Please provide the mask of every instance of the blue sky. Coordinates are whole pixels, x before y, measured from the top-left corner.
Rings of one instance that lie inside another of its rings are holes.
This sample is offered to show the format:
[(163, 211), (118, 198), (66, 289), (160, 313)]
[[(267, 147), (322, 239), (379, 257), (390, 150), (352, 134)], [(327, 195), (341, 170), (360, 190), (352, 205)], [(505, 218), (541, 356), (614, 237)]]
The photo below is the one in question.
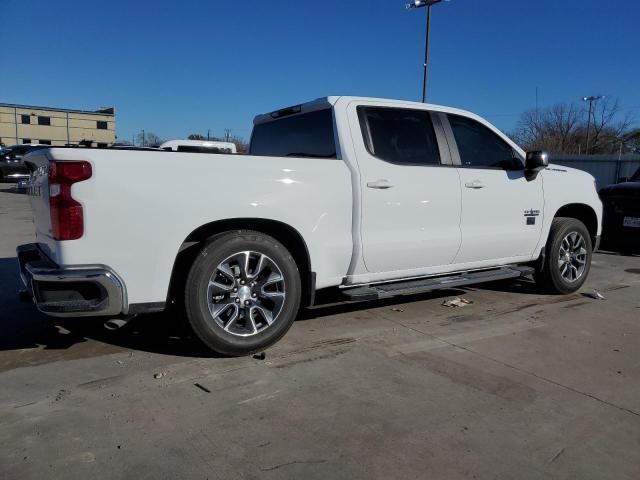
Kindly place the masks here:
[[(240, 1), (177, 1), (0, 0), (0, 60), (0, 102), (92, 109), (111, 104), (117, 108), (117, 134), (126, 140), (143, 128), (169, 139), (209, 130), (219, 136), (226, 127), (234, 134), (249, 137), (253, 115), (327, 95), (361, 95), (420, 100), (425, 10), (404, 11), (404, 0)], [(512, 129), (522, 111), (535, 106), (535, 91), (538, 86), (540, 106), (578, 100), (582, 95), (601, 94), (619, 98), (621, 105), (640, 119), (640, 37), (638, 30), (640, 3), (633, 0), (610, 2), (590, 0), (454, 0), (433, 7), (429, 101), (466, 108), (486, 117), (502, 129)]]

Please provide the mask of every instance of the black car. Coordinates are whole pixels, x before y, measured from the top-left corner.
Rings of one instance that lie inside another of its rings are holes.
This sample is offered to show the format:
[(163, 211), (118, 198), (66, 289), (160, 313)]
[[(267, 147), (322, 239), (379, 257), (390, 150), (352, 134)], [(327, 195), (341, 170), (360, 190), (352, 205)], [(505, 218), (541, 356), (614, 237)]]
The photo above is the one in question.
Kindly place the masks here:
[(640, 252), (640, 167), (629, 180), (620, 183), (607, 186), (600, 190), (600, 197), (603, 203), (603, 224), (602, 243), (603, 247), (629, 252)]
[(0, 182), (6, 181), (15, 182), (29, 178), (30, 172), (23, 162), (22, 157), (27, 153), (34, 150), (49, 147), (46, 145), (16, 145), (9, 147), (3, 147), (0, 150)]

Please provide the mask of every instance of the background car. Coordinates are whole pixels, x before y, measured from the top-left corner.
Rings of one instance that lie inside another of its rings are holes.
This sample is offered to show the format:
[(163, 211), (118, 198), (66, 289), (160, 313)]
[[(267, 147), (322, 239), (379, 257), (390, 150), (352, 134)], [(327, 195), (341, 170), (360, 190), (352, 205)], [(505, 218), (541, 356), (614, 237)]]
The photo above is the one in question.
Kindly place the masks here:
[(604, 209), (602, 243), (603, 247), (631, 253), (640, 251), (640, 167), (630, 179), (625, 179), (620, 183), (607, 186), (600, 190), (600, 195)]
[(237, 146), (232, 142), (213, 141), (180, 139), (178, 140), (172, 140), (162, 143), (159, 147), (160, 149), (180, 152), (203, 153), (212, 153), (237, 154)]
[(8, 147), (3, 147), (0, 151), (0, 182), (19, 182), (17, 181), (28, 179), (30, 174), (29, 170), (23, 162), (22, 157), (31, 151), (44, 148), (48, 148), (51, 146), (36, 144), (21, 144)]

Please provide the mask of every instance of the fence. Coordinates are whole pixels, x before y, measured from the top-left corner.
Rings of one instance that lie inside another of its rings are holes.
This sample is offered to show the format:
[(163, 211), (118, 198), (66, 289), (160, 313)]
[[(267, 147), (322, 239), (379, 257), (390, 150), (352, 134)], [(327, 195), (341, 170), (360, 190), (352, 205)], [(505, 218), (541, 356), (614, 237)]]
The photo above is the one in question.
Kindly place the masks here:
[(596, 180), (598, 189), (610, 184), (617, 183), (618, 179), (622, 177), (631, 177), (640, 166), (640, 155), (572, 155), (552, 154), (550, 157), (550, 163), (556, 164), (583, 170), (593, 175)]

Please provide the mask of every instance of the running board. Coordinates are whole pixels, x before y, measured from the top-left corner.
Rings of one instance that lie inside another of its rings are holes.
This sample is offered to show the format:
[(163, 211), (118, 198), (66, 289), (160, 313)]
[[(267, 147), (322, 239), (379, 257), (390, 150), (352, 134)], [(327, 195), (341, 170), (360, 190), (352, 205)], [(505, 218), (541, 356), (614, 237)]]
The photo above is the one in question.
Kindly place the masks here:
[(474, 271), (445, 276), (418, 279), (414, 280), (345, 289), (342, 293), (354, 301), (365, 301), (391, 297), (399, 295), (411, 295), (441, 289), (457, 287), (474, 284), (527, 276), (535, 272), (534, 268), (522, 266), (516, 267), (504, 267), (488, 270)]

